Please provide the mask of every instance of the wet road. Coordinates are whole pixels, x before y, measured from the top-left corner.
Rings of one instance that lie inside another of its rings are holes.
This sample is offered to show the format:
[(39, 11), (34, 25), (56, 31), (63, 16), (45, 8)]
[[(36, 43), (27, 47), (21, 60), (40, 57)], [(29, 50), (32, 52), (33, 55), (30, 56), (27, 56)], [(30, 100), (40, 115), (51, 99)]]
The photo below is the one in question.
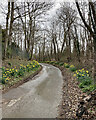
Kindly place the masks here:
[(3, 107), (3, 118), (55, 118), (58, 114), (58, 106), (61, 100), (62, 95), (62, 91), (63, 79), (61, 73), (59, 69), (53, 66), (45, 64), (41, 64), (43, 65), (43, 68), (41, 72), (31, 80), (25, 83), (17, 88), (12, 89), (8, 92), (4, 94), (3, 95), (3, 102), (4, 100)]

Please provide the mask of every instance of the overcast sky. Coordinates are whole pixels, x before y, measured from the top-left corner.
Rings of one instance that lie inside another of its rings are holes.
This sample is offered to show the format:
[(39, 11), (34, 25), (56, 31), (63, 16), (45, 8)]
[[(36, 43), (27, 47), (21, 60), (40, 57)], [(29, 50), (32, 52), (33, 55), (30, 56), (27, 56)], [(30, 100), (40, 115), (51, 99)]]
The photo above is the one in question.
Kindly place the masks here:
[[(48, 12), (50, 14), (46, 17), (52, 18), (56, 12), (57, 9), (60, 8), (60, 3), (65, 2), (73, 2), (76, 0), (39, 0), (41, 3), (41, 1), (50, 2), (50, 1), (54, 3), (53, 9), (52, 7)], [(6, 20), (5, 15), (4, 17), (4, 13), (3, 15), (1, 10), (3, 7), (5, 11), (7, 8), (7, 1), (9, 0), (0, 0), (0, 24), (3, 25), (4, 25), (4, 24)], [(26, 1), (30, 1), (32, 0), (17, 0), (21, 2), (22, 1), (22, 2)], [(89, 1), (87, 0), (82, 0), (85, 1)], [(13, 0), (11, 0), (11, 1), (12, 1)], [(16, 0), (14, 0), (14, 1), (15, 1)]]
[[(1, 25), (5, 23), (5, 16), (6, 15), (2, 14), (2, 9), (3, 7), (6, 11), (7, 7), (7, 0), (0, 0), (0, 23)], [(53, 9), (52, 7), (49, 11), (49, 17), (51, 17), (55, 14), (56, 10), (60, 7), (60, 2), (63, 2), (65, 0), (52, 0), (54, 1), (51, 0), (51, 2), (55, 3), (54, 4)], [(43, 1), (47, 1), (49, 0), (45, 0)], [(44, 0), (39, 0), (42, 1)], [(18, 0), (20, 1), (22, 0)], [(30, 0), (27, 0), (28, 1)], [(24, 1), (25, 1), (25, 0), (24, 0)]]
[[(41, 1), (50, 2), (50, 1), (54, 3), (53, 9), (52, 7), (49, 12), (50, 12), (49, 16), (50, 16), (54, 15), (55, 11), (60, 7), (60, 3), (64, 1), (64, 2), (69, 0), (38, 0)], [(1, 10), (3, 6), (5, 10), (6, 8), (7, 10), (7, 1), (9, 0), (0, 0), (0, 25), (1, 24), (5, 22), (4, 14), (1, 14), (2, 12)], [(17, 0), (19, 1), (23, 1), (21, 2), (28, 1), (32, 1), (30, 0)], [(72, 1), (74, 0), (70, 0)]]

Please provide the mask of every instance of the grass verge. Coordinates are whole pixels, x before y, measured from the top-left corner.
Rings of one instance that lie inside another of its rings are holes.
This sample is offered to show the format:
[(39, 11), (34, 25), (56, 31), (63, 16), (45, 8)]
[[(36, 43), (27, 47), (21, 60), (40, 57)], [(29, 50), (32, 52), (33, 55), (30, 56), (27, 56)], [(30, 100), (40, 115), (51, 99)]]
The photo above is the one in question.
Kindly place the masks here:
[(32, 61), (21, 60), (15, 59), (11, 59), (9, 60), (3, 61), (3, 65), (1, 69), (2, 69), (2, 77), (0, 79), (1, 83), (0, 83), (2, 86), (2, 92), (4, 93), (8, 91), (8, 90), (12, 88), (17, 87), (22, 84), (30, 80), (31, 79), (41, 71), (42, 67), (43, 66), (40, 66), (38, 62), (34, 60)]
[(95, 86), (93, 80), (91, 76), (92, 73), (87, 70), (89, 69), (83, 69), (85, 68), (80, 69), (79, 67), (79, 69), (73, 65), (68, 63), (65, 63), (57, 61), (42, 61), (45, 63), (51, 64), (56, 66), (60, 68), (61, 67), (66, 68), (67, 71), (72, 73), (72, 78), (73, 76), (75, 81), (76, 79), (78, 81), (78, 85), (80, 89), (84, 92), (87, 92), (88, 94), (96, 89), (96, 84)]

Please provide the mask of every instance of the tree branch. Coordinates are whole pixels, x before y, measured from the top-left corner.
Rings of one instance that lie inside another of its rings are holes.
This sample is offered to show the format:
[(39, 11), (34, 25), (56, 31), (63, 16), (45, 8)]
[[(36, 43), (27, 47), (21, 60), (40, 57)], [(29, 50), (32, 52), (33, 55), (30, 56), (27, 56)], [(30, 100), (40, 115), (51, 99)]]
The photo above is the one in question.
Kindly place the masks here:
[(90, 33), (91, 34), (93, 35), (94, 33), (90, 27), (86, 22), (81, 12), (78, 2), (75, 0), (76, 5), (80, 16), (84, 24)]

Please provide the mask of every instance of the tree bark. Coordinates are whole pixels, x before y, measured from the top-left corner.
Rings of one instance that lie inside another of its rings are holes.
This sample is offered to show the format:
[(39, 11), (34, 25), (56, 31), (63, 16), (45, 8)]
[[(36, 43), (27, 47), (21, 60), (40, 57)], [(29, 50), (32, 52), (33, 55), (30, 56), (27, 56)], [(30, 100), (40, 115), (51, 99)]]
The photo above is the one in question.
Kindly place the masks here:
[(14, 15), (14, 2), (11, 2), (11, 17), (10, 22), (9, 35), (9, 40), (8, 38), (9, 45), (11, 45), (12, 39), (12, 31), (13, 27)]
[(93, 37), (94, 41), (94, 84), (96, 84), (96, 35), (95, 33)]
[(7, 54), (8, 42), (8, 24), (10, 13), (10, 2), (8, 2), (8, 11), (6, 19), (6, 35), (5, 44), (4, 57), (6, 60)]

